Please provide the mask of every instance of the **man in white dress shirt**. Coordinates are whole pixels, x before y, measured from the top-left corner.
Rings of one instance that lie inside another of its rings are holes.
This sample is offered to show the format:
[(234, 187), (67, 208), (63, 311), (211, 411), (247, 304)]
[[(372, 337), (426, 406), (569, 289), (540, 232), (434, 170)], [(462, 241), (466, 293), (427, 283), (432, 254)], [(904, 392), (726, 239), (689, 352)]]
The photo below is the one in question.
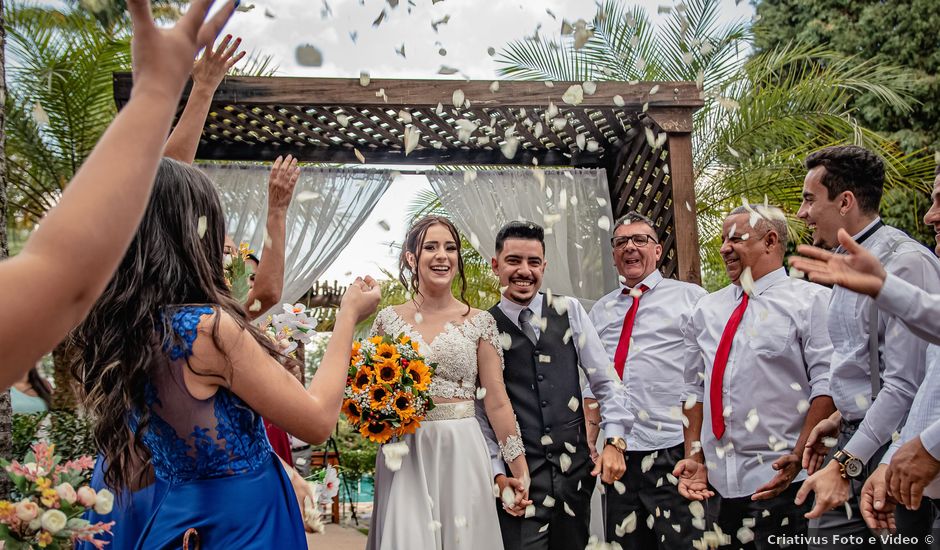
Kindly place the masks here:
[[(656, 267), (663, 251), (652, 220), (631, 211), (616, 223), (611, 241), (614, 263), (620, 276), (621, 286), (600, 299), (591, 309), (590, 317), (607, 351), (607, 355), (630, 398), (635, 420), (632, 431), (627, 436), (627, 470), (621, 485), (606, 485), (604, 495), (606, 541), (619, 543), (626, 550), (692, 548), (693, 541), (702, 537), (702, 529), (696, 529), (688, 503), (672, 483), (664, 482), (684, 455), (683, 432), (680, 403), (684, 378), (685, 349), (682, 328), (697, 301), (707, 293), (701, 286), (672, 279), (665, 279)], [(588, 439), (593, 442), (597, 436), (596, 420), (588, 419)], [(623, 522), (633, 514), (637, 529), (627, 532)], [(587, 415), (597, 414), (597, 409), (589, 405), (585, 408)], [(647, 518), (653, 516), (652, 528), (647, 525)], [(661, 513), (670, 510), (668, 519)]]
[(685, 378), (687, 395), (685, 407), (689, 425), (685, 433), (686, 458), (675, 468), (680, 493), (692, 500), (704, 500), (716, 492), (721, 498), (708, 503), (708, 517), (715, 519), (722, 532), (734, 538), (734, 548), (805, 548), (806, 507), (793, 506), (793, 499), (802, 480), (801, 454), (812, 427), (835, 411), (828, 387), (831, 345), (825, 326), (830, 291), (826, 287), (789, 277), (782, 266), (788, 228), (782, 213), (777, 209), (759, 206), (737, 208), (723, 223), (721, 253), (732, 284), (699, 300), (684, 328), (687, 347)]
[[(927, 369), (925, 377), (914, 398), (910, 413), (899, 437), (882, 457), (880, 465), (865, 483), (860, 496), (861, 514), (871, 529), (892, 529), (897, 525), (894, 518), (895, 502), (914, 510), (922, 508), (924, 496), (928, 499), (936, 517), (940, 502), (940, 424), (940, 295), (929, 293), (886, 271), (878, 258), (853, 240), (845, 230), (840, 230), (838, 237), (845, 254), (835, 254), (811, 247), (800, 247), (799, 251), (808, 258), (793, 257), (790, 262), (798, 269), (804, 270), (814, 280), (836, 285), (872, 297), (880, 310), (890, 315), (896, 315), (910, 331), (931, 344), (927, 350)], [(936, 231), (936, 254), (940, 257), (940, 164), (935, 172), (932, 206), (924, 216), (924, 222)], [(929, 522), (925, 521), (919, 539), (928, 534)]]
[[(504, 381), (522, 434), (531, 481), (529, 488), (530, 509), (521, 510), (505, 501), (498, 509), (505, 550), (565, 550), (584, 548), (588, 542), (591, 496), (598, 476), (608, 483), (618, 480), (624, 472), (625, 436), (630, 432), (633, 422), (627, 395), (609, 375), (607, 355), (584, 309), (577, 300), (562, 296), (549, 297), (539, 292), (546, 264), (544, 256), (544, 231), (539, 225), (527, 222), (510, 222), (496, 236), (496, 257), (492, 259), (492, 268), (499, 278), (503, 293), (499, 303), (489, 310), (496, 320), (503, 342), (505, 364)], [(608, 439), (598, 460), (592, 463), (587, 442), (580, 378), (582, 373), (598, 402), (602, 420)], [(496, 482), (501, 494), (505, 492), (508, 481), (491, 426), (478, 414), (490, 451)]]
[[(810, 515), (812, 528), (818, 524), (820, 536), (857, 535), (867, 538), (871, 534), (860, 513), (858, 499), (865, 480), (877, 467), (895, 432), (900, 429), (925, 374), (927, 343), (911, 332), (897, 316), (878, 311), (868, 297), (837, 286), (833, 290), (829, 310), (829, 332), (834, 349), (831, 365), (830, 389), (839, 412), (814, 430), (807, 454), (825, 454), (823, 438), (839, 436), (828, 463), (805, 482), (797, 498), (799, 504), (815, 492), (815, 502)], [(814, 245), (843, 252), (837, 241), (838, 229), (844, 229), (857, 242), (885, 263), (887, 271), (932, 293), (940, 293), (940, 262), (923, 246), (899, 230), (883, 224), (878, 213), (884, 182), (884, 162), (872, 152), (857, 146), (826, 147), (805, 159), (808, 170), (803, 189), (803, 203), (797, 215), (813, 229)], [(894, 517), (901, 533), (914, 533), (933, 516), (926, 508), (922, 513), (898, 508)], [(875, 320), (878, 324), (873, 338), (870, 325)], [(851, 514), (846, 513), (844, 503), (849, 503)], [(868, 351), (877, 347), (877, 358)], [(872, 362), (876, 362), (878, 371), (873, 373)]]

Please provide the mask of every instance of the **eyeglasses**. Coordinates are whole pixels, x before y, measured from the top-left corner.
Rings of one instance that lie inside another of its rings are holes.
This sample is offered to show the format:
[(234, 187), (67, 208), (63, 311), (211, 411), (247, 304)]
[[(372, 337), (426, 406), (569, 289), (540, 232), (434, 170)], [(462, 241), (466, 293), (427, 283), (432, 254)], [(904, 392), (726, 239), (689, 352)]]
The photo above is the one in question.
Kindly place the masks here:
[(651, 241), (656, 244), (657, 242), (655, 238), (646, 234), (637, 234), (631, 235), (613, 237), (610, 241), (611, 245), (614, 249), (625, 247), (631, 240), (636, 247), (644, 247)]

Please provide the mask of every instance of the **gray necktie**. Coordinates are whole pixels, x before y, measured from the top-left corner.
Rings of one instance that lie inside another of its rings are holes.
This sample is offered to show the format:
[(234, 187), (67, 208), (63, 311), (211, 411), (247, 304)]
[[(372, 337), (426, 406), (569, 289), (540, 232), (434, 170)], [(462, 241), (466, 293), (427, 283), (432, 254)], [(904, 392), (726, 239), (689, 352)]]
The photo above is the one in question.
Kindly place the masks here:
[(520, 312), (519, 319), (523, 333), (528, 337), (533, 344), (537, 344), (538, 340), (536, 333), (531, 321), (534, 314), (532, 310), (527, 307)]

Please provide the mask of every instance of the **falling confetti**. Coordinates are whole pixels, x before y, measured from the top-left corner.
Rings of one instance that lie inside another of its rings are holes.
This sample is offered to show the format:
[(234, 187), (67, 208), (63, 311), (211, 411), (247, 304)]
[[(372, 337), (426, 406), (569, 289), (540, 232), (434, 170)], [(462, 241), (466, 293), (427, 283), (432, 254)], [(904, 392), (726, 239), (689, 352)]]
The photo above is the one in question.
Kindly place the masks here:
[(369, 73), (365, 71), (361, 71), (363, 72), (360, 72), (360, 85), (364, 87), (366, 87), (370, 84), (371, 78)]
[(37, 101), (33, 107), (32, 113), (32, 117), (34, 121), (37, 125), (41, 126), (45, 126), (49, 124), (50, 120), (47, 113), (42, 106), (40, 102)]
[(418, 145), (420, 140), (420, 131), (414, 126), (410, 125), (406, 127), (404, 135), (405, 149), (405, 156), (408, 156), (412, 152), (413, 152)]
[(621, 95), (615, 95), (613, 98), (613, 102), (616, 106), (621, 107), (625, 106), (625, 101)]
[(491, 93), (495, 93), (499, 90), (500, 86), (500, 85), (499, 81), (495, 81), (490, 84), (489, 89)]
[(555, 503), (555, 499), (549, 495), (546, 495), (543, 501), (543, 506), (547, 508), (551, 508), (554, 507)]
[(464, 103), (465, 95), (462, 89), (458, 89), (453, 92), (452, 97), (452, 103), (455, 108), (460, 108)]
[(200, 216), (197, 221), (197, 232), (201, 240), (204, 236), (207, 229), (207, 216)]
[(635, 511), (629, 514), (623, 521), (615, 526), (615, 532), (618, 537), (622, 537), (627, 534), (634, 532), (636, 528), (637, 516)]
[(354, 149), (354, 153), (356, 157), (360, 162), (361, 163), (366, 163), (366, 160), (364, 156), (358, 149)]
[(610, 218), (607, 216), (603, 216), (598, 219), (597, 225), (601, 230), (606, 231), (610, 231)]
[(570, 456), (566, 453), (562, 453), (559, 461), (562, 473), (565, 473), (570, 467), (572, 462)]
[(400, 470), (403, 457), (410, 453), (408, 446), (405, 442), (397, 442), (383, 445), (382, 450), (386, 466), (389, 470), (394, 472)]
[(387, 221), (383, 219), (384, 220), (380, 220), (377, 222), (380, 228), (384, 231), (388, 231), (390, 230), (390, 226), (388, 222)]
[(748, 266), (744, 268), (744, 269), (740, 276), (740, 284), (742, 288), (749, 296), (753, 296), (754, 288), (754, 280), (751, 272), (751, 268)]
[(487, 392), (485, 387), (478, 387), (476, 393), (476, 398), (482, 400), (485, 396)]
[(311, 67), (320, 67), (323, 62), (323, 56), (319, 49), (310, 44), (305, 44), (297, 47), (295, 51), (295, 57), (298, 64), (302, 66)]
[(584, 90), (580, 84), (575, 84), (570, 86), (562, 96), (562, 100), (567, 104), (574, 105), (578, 105), (583, 102), (584, 94)]
[[(458, 73), (459, 69), (445, 65), (441, 65), (440, 69), (438, 70), (438, 74), (443, 75), (452, 75)], [(459, 106), (460, 105), (454, 105)]]
[(262, 306), (260, 300), (255, 299), (251, 305), (248, 309), (248, 311), (253, 312), (259, 312)]

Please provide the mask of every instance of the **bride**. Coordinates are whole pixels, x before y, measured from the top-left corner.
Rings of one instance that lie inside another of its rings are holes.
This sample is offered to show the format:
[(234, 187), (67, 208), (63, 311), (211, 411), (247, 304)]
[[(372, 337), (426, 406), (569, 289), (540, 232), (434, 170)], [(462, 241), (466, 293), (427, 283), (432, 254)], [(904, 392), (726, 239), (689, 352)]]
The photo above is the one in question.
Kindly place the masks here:
[[(377, 316), (371, 332), (396, 336), (403, 333), (419, 343), (420, 352), (437, 366), (430, 388), (435, 405), (414, 434), (405, 435), (401, 441), (408, 448), (399, 468), (389, 469), (383, 451), (377, 458), (375, 478), (375, 510), (367, 550), (499, 549), (503, 547), (493, 491), (493, 471), (482, 432), (475, 415), (475, 398), (481, 398), (489, 421), (497, 435), (502, 455), (512, 472), (516, 494), (504, 496), (509, 513), (520, 514), (527, 503), (528, 470), (518, 426), (504, 385), (502, 351), (494, 318), (487, 312), (471, 308), (464, 297), (466, 285), (458, 233), (451, 220), (431, 215), (414, 223), (407, 234), (400, 259), (400, 279), (413, 296), (410, 302), (383, 309)], [(461, 280), (461, 300), (456, 299), (451, 291), (455, 275)]]

